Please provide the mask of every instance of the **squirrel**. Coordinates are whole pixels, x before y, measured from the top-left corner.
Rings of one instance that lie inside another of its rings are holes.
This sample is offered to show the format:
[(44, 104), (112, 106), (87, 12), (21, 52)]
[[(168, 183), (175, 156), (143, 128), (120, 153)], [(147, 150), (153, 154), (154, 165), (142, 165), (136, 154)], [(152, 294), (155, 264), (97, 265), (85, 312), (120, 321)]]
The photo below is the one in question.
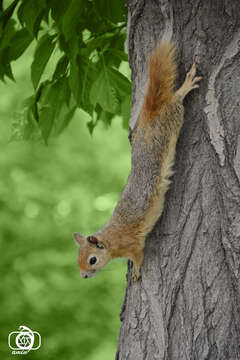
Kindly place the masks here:
[(170, 183), (170, 178), (173, 173), (172, 166), (174, 161), (176, 145), (183, 122), (184, 109), (183, 102), (186, 95), (192, 90), (199, 87), (198, 83), (203, 77), (196, 77), (196, 67), (194, 63), (185, 78), (183, 85), (175, 92), (174, 85), (177, 73), (176, 54), (176, 49), (173, 43), (169, 41), (161, 41), (148, 58), (149, 78), (148, 85), (143, 104), (137, 123), (131, 135), (132, 156), (131, 172), (124, 190), (116, 207), (110, 219), (103, 228), (92, 235), (86, 237), (74, 232), (74, 239), (80, 245), (78, 261), (82, 278), (89, 278), (97, 274), (110, 260), (120, 257), (127, 258), (133, 262), (132, 273), (132, 278), (135, 282), (140, 276), (140, 269), (143, 259), (145, 238), (153, 228), (163, 211), (165, 195)]

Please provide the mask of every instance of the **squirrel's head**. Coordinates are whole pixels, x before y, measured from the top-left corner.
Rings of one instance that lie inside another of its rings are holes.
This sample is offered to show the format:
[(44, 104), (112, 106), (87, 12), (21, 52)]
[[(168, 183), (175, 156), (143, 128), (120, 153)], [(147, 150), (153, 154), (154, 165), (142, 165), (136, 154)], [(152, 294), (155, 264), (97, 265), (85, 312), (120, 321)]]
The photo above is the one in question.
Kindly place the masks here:
[(94, 276), (108, 263), (111, 258), (109, 254), (102, 241), (95, 236), (90, 236), (86, 237), (81, 235), (77, 233), (74, 233), (74, 238), (77, 244), (80, 246), (78, 258), (78, 262), (80, 267), (80, 273), (83, 278), (89, 278)]

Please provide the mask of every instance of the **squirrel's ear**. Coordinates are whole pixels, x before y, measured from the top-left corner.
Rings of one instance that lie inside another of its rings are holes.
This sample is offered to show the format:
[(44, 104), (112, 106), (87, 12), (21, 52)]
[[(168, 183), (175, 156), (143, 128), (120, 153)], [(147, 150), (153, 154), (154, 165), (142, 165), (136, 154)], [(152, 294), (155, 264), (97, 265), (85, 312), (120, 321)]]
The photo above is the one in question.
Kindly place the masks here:
[(94, 246), (100, 249), (104, 249), (104, 247), (103, 243), (98, 240), (95, 236), (88, 236), (87, 239), (88, 242), (94, 245), (96, 245)]
[(83, 245), (86, 240), (85, 237), (75, 232), (73, 235), (74, 239), (78, 246), (79, 245)]

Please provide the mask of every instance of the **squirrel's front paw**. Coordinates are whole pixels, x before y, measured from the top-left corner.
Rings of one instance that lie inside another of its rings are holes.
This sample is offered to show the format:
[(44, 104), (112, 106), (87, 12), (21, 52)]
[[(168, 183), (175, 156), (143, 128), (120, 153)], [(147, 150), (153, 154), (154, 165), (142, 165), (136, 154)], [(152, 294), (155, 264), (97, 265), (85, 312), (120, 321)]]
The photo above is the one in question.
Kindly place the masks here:
[(186, 93), (187, 93), (196, 88), (199, 88), (199, 85), (197, 83), (203, 78), (200, 76), (195, 76), (196, 74), (196, 66), (194, 62), (189, 72), (187, 73), (185, 81), (183, 85), (184, 85), (186, 89)]
[(196, 67), (194, 62), (189, 72), (187, 74), (185, 80), (183, 84), (178, 90), (176, 93), (177, 97), (182, 101), (189, 92), (194, 89), (199, 87), (199, 85), (197, 83), (202, 80), (202, 77), (200, 76), (195, 76), (196, 74)]

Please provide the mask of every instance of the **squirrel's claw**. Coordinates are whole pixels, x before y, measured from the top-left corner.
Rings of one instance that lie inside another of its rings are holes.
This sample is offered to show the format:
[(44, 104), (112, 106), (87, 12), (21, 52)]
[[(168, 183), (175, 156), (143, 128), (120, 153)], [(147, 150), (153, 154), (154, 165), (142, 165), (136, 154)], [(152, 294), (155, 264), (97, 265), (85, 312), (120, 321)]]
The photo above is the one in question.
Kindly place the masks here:
[(197, 77), (196, 76), (193, 80), (193, 82), (194, 84), (202, 80), (204, 78), (201, 76)]

